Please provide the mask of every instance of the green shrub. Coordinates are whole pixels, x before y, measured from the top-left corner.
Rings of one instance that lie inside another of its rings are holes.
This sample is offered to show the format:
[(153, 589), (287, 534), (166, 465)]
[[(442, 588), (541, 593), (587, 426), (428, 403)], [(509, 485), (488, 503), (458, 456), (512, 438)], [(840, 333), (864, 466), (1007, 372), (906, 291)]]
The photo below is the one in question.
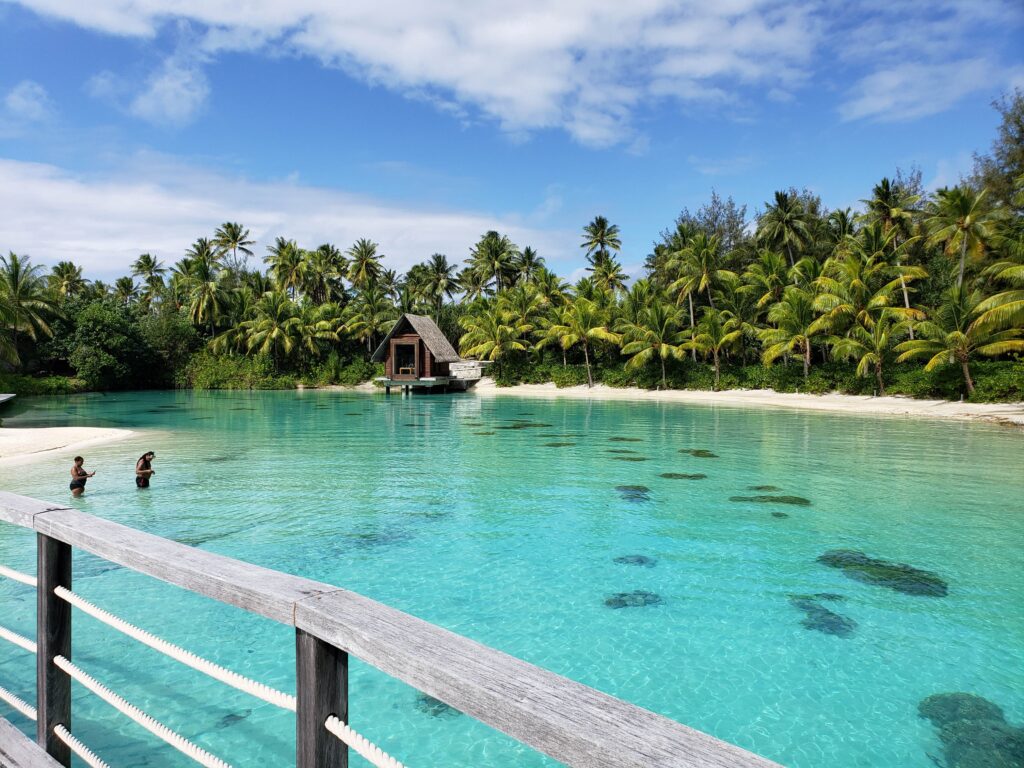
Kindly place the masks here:
[(258, 355), (253, 357), (234, 355), (217, 355), (205, 350), (194, 355), (179, 376), (177, 382), (179, 386), (203, 390), (294, 389), (298, 382), (294, 376), (278, 374), (275, 370), (273, 362), (268, 356)]
[(60, 395), (73, 394), (88, 391), (86, 384), (83, 380), (77, 378), (62, 376), (43, 376), (39, 377), (17, 374), (0, 374), (0, 392), (25, 396), (40, 395)]
[(72, 348), (68, 361), (78, 377), (82, 379), (90, 389), (109, 390), (139, 388), (155, 384), (155, 372), (160, 369), (157, 356), (142, 336), (137, 322), (128, 310), (110, 303), (94, 303), (85, 307), (77, 316), (77, 326), (74, 332)]

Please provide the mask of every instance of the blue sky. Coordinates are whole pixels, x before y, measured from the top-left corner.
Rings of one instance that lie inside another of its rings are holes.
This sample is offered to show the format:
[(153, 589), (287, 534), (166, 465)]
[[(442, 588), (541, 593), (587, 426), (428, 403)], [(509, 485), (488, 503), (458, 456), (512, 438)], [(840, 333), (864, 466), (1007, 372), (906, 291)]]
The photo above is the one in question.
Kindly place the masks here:
[(402, 269), (439, 251), (460, 262), (483, 230), (496, 228), (539, 250), (557, 271), (569, 277), (582, 266), (578, 232), (594, 215), (603, 214), (623, 229), (623, 263), (634, 270), (683, 206), (696, 210), (714, 188), (755, 210), (780, 187), (810, 187), (831, 207), (855, 206), (881, 176), (917, 165), (929, 187), (953, 183), (970, 168), (972, 151), (987, 151), (999, 119), (989, 102), (1024, 83), (1024, 7), (1016, 0), (856, 0), (847, 3), (723, 0), (712, 4), (678, 0), (498, 0), (410, 2), (406, 0), (249, 0), (240, 14), (238, 0), (0, 0), (0, 249), (26, 253), (45, 263), (71, 258), (97, 277), (116, 277), (143, 250), (175, 261), (192, 241), (228, 219), (244, 222), (259, 240), (258, 255), (279, 234), (311, 247), (328, 240), (344, 248), (363, 235), (379, 241), (390, 266)]

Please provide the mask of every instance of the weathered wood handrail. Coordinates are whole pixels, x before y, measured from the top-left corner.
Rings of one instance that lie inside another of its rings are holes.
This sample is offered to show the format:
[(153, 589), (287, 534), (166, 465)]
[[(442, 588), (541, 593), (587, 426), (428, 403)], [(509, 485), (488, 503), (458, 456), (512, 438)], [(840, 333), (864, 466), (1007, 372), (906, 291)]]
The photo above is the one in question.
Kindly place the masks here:
[[(567, 765), (618, 768), (698, 767), (705, 768), (770, 768), (776, 764), (711, 736), (548, 671), (350, 591), (200, 550), (72, 509), (0, 491), (0, 521), (34, 530), (41, 537), (83, 550), (129, 569), (297, 628), (299, 732), (320, 720), (311, 739), (320, 738), (323, 713), (333, 713), (345, 720), (347, 658), (349, 654)], [(301, 744), (299, 750), (310, 748), (317, 756), (305, 759), (298, 765), (336, 765), (320, 761), (321, 750), (333, 750), (324, 743)], [(324, 688), (315, 692), (303, 687), (311, 685)]]

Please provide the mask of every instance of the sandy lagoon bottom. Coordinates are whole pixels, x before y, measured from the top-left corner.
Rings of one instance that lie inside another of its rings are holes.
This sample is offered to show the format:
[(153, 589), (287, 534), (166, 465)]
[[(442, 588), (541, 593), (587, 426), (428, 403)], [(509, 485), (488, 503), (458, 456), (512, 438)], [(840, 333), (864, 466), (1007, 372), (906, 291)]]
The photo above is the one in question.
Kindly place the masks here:
[[(339, 392), (236, 394), (149, 393), (24, 400), (5, 409), (5, 425), (122, 427), (138, 434), (87, 449), (87, 466), (98, 471), (83, 499), (69, 502), (66, 458), (55, 454), (25, 466), (0, 466), (0, 488), (57, 501), (200, 547), (355, 590), (791, 766), (931, 766), (947, 757), (934, 724), (918, 715), (919, 702), (935, 694), (967, 691), (997, 704), (1014, 727), (1024, 723), (1024, 475), (1021, 433), (998, 426), (678, 405), (458, 396), (402, 398)], [(79, 665), (235, 766), (287, 765), (293, 750), (293, 716), (195, 674), (79, 615), (74, 650)], [(79, 554), (75, 566), (76, 591), (139, 625), (284, 691), (293, 688), (293, 635), (281, 627)], [(363, 665), (356, 665), (351, 686), (352, 723), (409, 765), (538, 766), (552, 762)], [(188, 762), (75, 686), (75, 730), (111, 764), (177, 766)], [(4, 624), (31, 636), (35, 602), (25, 588), (3, 580), (0, 595)], [(32, 659), (7, 644), (0, 649), (0, 684), (18, 693), (33, 689)], [(33, 571), (32, 541), (19, 531), (1, 530), (0, 562)], [(150, 447), (158, 452), (156, 481), (149, 493), (138, 493), (131, 482), (134, 459)], [(0, 713), (28, 729), (28, 723), (0, 705)]]

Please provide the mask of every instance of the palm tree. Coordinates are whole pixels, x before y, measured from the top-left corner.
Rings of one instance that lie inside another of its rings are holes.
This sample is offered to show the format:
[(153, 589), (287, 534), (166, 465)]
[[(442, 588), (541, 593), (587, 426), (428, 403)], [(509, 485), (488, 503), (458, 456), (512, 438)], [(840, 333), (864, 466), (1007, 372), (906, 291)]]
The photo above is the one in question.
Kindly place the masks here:
[(82, 293), (89, 281), (83, 278), (82, 268), (70, 261), (61, 261), (53, 267), (47, 279), (50, 290), (61, 299), (72, 298)]
[(479, 300), (489, 294), (488, 282), (487, 278), (470, 265), (459, 272), (457, 278), (458, 286), (464, 295), (467, 302), (471, 302)]
[(789, 283), (788, 269), (783, 255), (768, 248), (760, 248), (757, 253), (757, 260), (748, 265), (742, 277), (745, 282), (753, 289), (757, 296), (757, 306), (762, 308), (778, 302), (781, 298), (784, 289)]
[(342, 280), (347, 271), (347, 264), (345, 258), (337, 247), (329, 243), (321, 244), (315, 251), (305, 253), (304, 266), (299, 268), (296, 276), (301, 282), (299, 289), (316, 306), (344, 298), (344, 286)]
[(56, 307), (46, 294), (45, 283), (41, 274), (42, 266), (32, 264), (30, 259), (11, 252), (7, 257), (0, 257), (0, 317), (11, 340), (4, 344), (4, 356), (9, 362), (17, 364), (20, 360), (19, 340), (22, 334), (35, 342), (42, 336), (52, 336), (46, 317), (56, 313)]
[(125, 306), (131, 305), (139, 296), (139, 289), (131, 276), (125, 276), (117, 279), (114, 285), (114, 294), (117, 301)]
[(720, 359), (722, 352), (734, 346), (741, 340), (743, 333), (741, 325), (736, 319), (711, 307), (706, 307), (691, 342), (692, 347), (705, 354), (711, 353), (713, 359), (714, 375), (714, 390), (718, 390), (720, 382)]
[(460, 339), (459, 345), (461, 354), (478, 358), (497, 362), (500, 375), (502, 361), (508, 354), (519, 351), (525, 351), (528, 347), (520, 338), (515, 328), (506, 322), (503, 314), (497, 307), (492, 305), (465, 316), (460, 320), (460, 324), (466, 332)]
[(533, 282), (540, 270), (544, 269), (544, 259), (538, 255), (534, 248), (528, 246), (524, 248), (515, 261), (515, 268), (518, 276), (518, 280), (522, 282)]
[(535, 287), (527, 284), (518, 284), (513, 287), (502, 292), (497, 298), (497, 307), (502, 316), (504, 322), (511, 325), (520, 338), (527, 338), (535, 331), (539, 323), (542, 306), (542, 301)]
[(621, 250), (621, 243), (619, 227), (610, 223), (606, 217), (598, 215), (583, 229), (583, 241), (580, 247), (586, 249), (586, 256), (593, 269), (608, 260), (611, 251), (617, 252)]
[(449, 263), (446, 256), (435, 252), (426, 264), (423, 279), (423, 288), (425, 296), (430, 302), (433, 308), (435, 321), (438, 319), (446, 297), (450, 299), (456, 291), (457, 285), (457, 266)]
[(506, 236), (492, 230), (487, 232), (471, 250), (470, 258), (467, 262), (471, 268), (477, 271), (486, 284), (493, 280), (498, 292), (515, 282), (519, 252), (517, 246)]
[(365, 340), (368, 351), (372, 351), (375, 338), (380, 334), (388, 330), (394, 322), (396, 314), (395, 308), (379, 286), (370, 282), (347, 307), (344, 330), (357, 339)]
[(900, 353), (897, 362), (923, 357), (929, 357), (924, 370), (929, 371), (941, 365), (960, 363), (968, 395), (976, 391), (969, 369), (969, 361), (977, 355), (992, 357), (1012, 353), (1024, 353), (1024, 329), (992, 330), (991, 324), (979, 321), (984, 314), (981, 295), (957, 285), (950, 289), (946, 299), (936, 312), (933, 320), (917, 323), (918, 339), (903, 342), (895, 348)]
[(377, 253), (378, 245), (367, 238), (360, 238), (345, 252), (349, 259), (349, 266), (348, 279), (356, 288), (362, 291), (367, 289), (370, 285), (377, 282), (380, 277), (382, 269), (381, 262), (382, 256)]
[[(250, 231), (237, 222), (225, 222), (216, 230), (213, 240), (213, 245), (223, 253), (231, 251), (231, 259), (227, 266), (229, 270), (235, 273), (240, 273), (245, 270), (248, 258), (253, 255), (253, 251), (247, 247), (256, 243), (250, 237)], [(238, 256), (240, 251), (243, 255), (240, 261)]]
[(301, 339), (301, 319), (297, 313), (296, 306), (282, 290), (267, 292), (259, 299), (253, 309), (253, 318), (240, 324), (245, 330), (247, 349), (251, 352), (270, 355), (278, 367), (283, 357), (289, 356)]
[(624, 323), (617, 328), (623, 341), (622, 354), (631, 356), (626, 365), (627, 369), (640, 368), (654, 358), (660, 360), (662, 387), (667, 389), (666, 362), (668, 358), (681, 358), (684, 354), (683, 344), (690, 333), (682, 330), (683, 318), (681, 308), (668, 302), (655, 298), (642, 310), (636, 321)]
[(814, 337), (823, 333), (826, 328), (826, 322), (815, 313), (813, 296), (807, 291), (796, 286), (788, 286), (784, 292), (782, 300), (771, 307), (768, 313), (768, 320), (776, 327), (763, 329), (759, 335), (765, 348), (762, 357), (764, 363), (769, 366), (782, 356), (797, 352), (802, 354), (804, 377), (808, 378), (811, 361), (812, 341)]
[(670, 286), (670, 291), (677, 292), (686, 289), (706, 292), (710, 307), (715, 307), (712, 292), (723, 280), (736, 278), (735, 274), (728, 270), (722, 269), (720, 265), (721, 251), (721, 241), (717, 234), (709, 236), (704, 232), (698, 232), (689, 241), (681, 253), (683, 263), (680, 267), (682, 277)]
[[(866, 204), (868, 216), (881, 224), (884, 234), (894, 233), (892, 240), (897, 269), (901, 266), (901, 254), (899, 250), (903, 244), (909, 240), (914, 216), (921, 197), (907, 193), (899, 184), (893, 184), (888, 178), (884, 178), (872, 189), (872, 197), (861, 201)], [(900, 278), (905, 308), (910, 309), (909, 297), (905, 282)]]
[(885, 385), (883, 373), (883, 364), (895, 347), (897, 338), (908, 329), (909, 323), (890, 318), (886, 318), (872, 324), (870, 328), (860, 323), (853, 326), (844, 337), (835, 337), (832, 341), (833, 355), (838, 358), (849, 358), (858, 360), (856, 375), (864, 377), (874, 373), (880, 396), (885, 396)]
[(774, 203), (766, 203), (766, 209), (760, 220), (757, 235), (758, 240), (774, 248), (785, 248), (791, 267), (795, 265), (794, 249), (799, 250), (808, 242), (810, 235), (806, 212), (798, 194), (776, 190), (774, 194)]
[(962, 286), (968, 252), (979, 257), (984, 252), (986, 245), (993, 235), (993, 225), (998, 219), (997, 213), (987, 209), (985, 198), (986, 190), (977, 192), (966, 186), (939, 189), (925, 220), (925, 227), (930, 234), (929, 243), (933, 245), (943, 245), (946, 253), (950, 255), (959, 252), (959, 268), (957, 286)]
[(624, 290), (627, 276), (619, 262), (614, 257), (609, 257), (597, 263), (592, 269), (594, 283), (599, 289), (613, 294), (620, 291)]
[(148, 253), (143, 253), (131, 264), (131, 275), (142, 278), (145, 287), (142, 298), (146, 305), (150, 305), (163, 288), (164, 284), (162, 275), (167, 271), (163, 263)]
[(273, 245), (267, 247), (268, 254), (264, 260), (270, 267), (269, 271), (279, 289), (287, 294), (293, 300), (306, 280), (306, 264), (305, 252), (297, 246), (294, 240), (287, 240), (279, 235)]
[(547, 329), (545, 336), (538, 346), (556, 341), (565, 351), (578, 344), (583, 348), (588, 379), (588, 386), (593, 387), (593, 381), (589, 350), (592, 342), (598, 340), (619, 343), (620, 337), (608, 329), (606, 313), (592, 301), (584, 298), (578, 298), (559, 312), (557, 322)]
[(556, 306), (564, 303), (568, 295), (569, 285), (548, 269), (541, 267), (534, 276), (533, 283), (543, 306)]

